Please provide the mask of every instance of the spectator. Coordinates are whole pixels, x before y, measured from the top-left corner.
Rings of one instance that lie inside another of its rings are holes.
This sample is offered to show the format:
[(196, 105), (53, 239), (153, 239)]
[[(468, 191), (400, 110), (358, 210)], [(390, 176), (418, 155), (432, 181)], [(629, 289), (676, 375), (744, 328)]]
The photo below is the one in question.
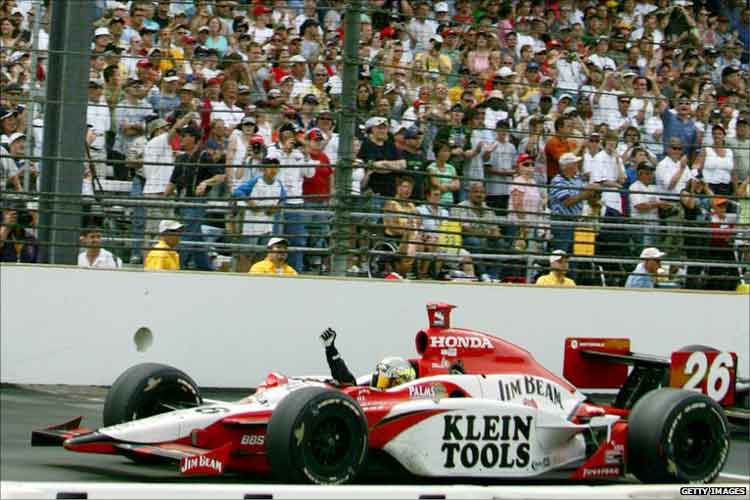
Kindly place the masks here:
[(396, 273), (405, 278), (411, 273), (419, 241), (417, 229), (419, 228), (419, 219), (417, 209), (414, 203), (410, 200), (413, 187), (413, 180), (407, 176), (397, 179), (397, 191), (394, 199), (386, 201), (383, 208), (383, 222), (386, 239), (391, 240), (401, 256), (398, 260), (396, 266)]
[(543, 232), (542, 225), (544, 208), (547, 204), (546, 198), (534, 179), (534, 165), (533, 158), (525, 154), (518, 156), (518, 175), (514, 177), (510, 188), (511, 196), (510, 208), (507, 219), (516, 225), (513, 229), (513, 249), (520, 251), (538, 252), (542, 249), (543, 241)]
[[(710, 216), (711, 236), (708, 255), (710, 260), (728, 263), (733, 260), (734, 229), (737, 219), (737, 213), (727, 214), (728, 199), (723, 197), (716, 197), (713, 201), (714, 207)], [(705, 289), (714, 290), (735, 290), (737, 283), (737, 267), (729, 267), (709, 266), (708, 271), (708, 281)]]
[(159, 229), (160, 239), (152, 249), (147, 254), (144, 265), (144, 270), (163, 270), (180, 271), (180, 257), (176, 249), (181, 237), (184, 225), (178, 221), (165, 219), (159, 222)]
[[(637, 165), (637, 181), (632, 184), (629, 189), (630, 209), (631, 218), (640, 224), (640, 228), (636, 230), (639, 234), (636, 235), (636, 241), (639, 246), (653, 245), (657, 243), (659, 230), (658, 226), (659, 214), (659, 209), (669, 209), (674, 206), (669, 202), (661, 200), (656, 187), (653, 183), (655, 168), (645, 161)], [(682, 149), (675, 138), (673, 147)]]
[(555, 120), (555, 135), (550, 138), (546, 143), (544, 150), (547, 161), (547, 170), (546, 174), (548, 179), (552, 179), (557, 176), (560, 170), (560, 159), (563, 154), (568, 153), (577, 154), (580, 148), (571, 138), (570, 120), (566, 117), (560, 117)]
[[(472, 254), (487, 254), (496, 253), (500, 246), (499, 239), (501, 235), (499, 226), (500, 220), (495, 214), (493, 209), (486, 204), (486, 191), (481, 182), (473, 181), (470, 185), (469, 195), (468, 199), (458, 204), (452, 211), (452, 216), (461, 219), (463, 246)], [(496, 263), (482, 264), (476, 263), (477, 272), (481, 275), (485, 274), (494, 279), (498, 278), (499, 272), (499, 267)]]
[(679, 230), (676, 230), (669, 226), (679, 226), (683, 220), (682, 212), (679, 203), (679, 195), (684, 189), (690, 178), (690, 173), (687, 156), (683, 154), (679, 138), (674, 137), (669, 142), (670, 146), (665, 157), (656, 167), (655, 175), (656, 179), (656, 191), (661, 193), (660, 200), (669, 204), (668, 208), (659, 209), (659, 218), (665, 227), (661, 245), (672, 255), (678, 254), (682, 246), (682, 237)]
[[(304, 203), (303, 192), (304, 179), (315, 176), (315, 169), (306, 150), (301, 148), (302, 144), (297, 139), (293, 128), (290, 124), (280, 127), (278, 143), (269, 148), (268, 158), (277, 159), (282, 169), (280, 174), (280, 178), (286, 193), (286, 199), (283, 212), (284, 230), (284, 235), (289, 238), (289, 242), (292, 246), (301, 247), (306, 243), (305, 217), (301, 211)], [(303, 273), (303, 254), (298, 251), (289, 255), (290, 265), (296, 270)]]
[(487, 187), (487, 204), (494, 209), (501, 215), (508, 209), (510, 189), (507, 180), (517, 173), (515, 167), (517, 152), (516, 148), (509, 139), (510, 123), (506, 120), (499, 120), (496, 124), (496, 137), (494, 141), (489, 141), (482, 154), (482, 159), (484, 163), (484, 170)]
[(643, 262), (639, 263), (631, 274), (629, 275), (625, 284), (625, 288), (655, 288), (657, 285), (657, 280), (658, 272), (661, 266), (661, 258), (666, 255), (657, 248), (653, 247), (647, 247), (640, 253), (640, 258)]
[(750, 123), (747, 118), (739, 117), (736, 122), (736, 137), (727, 139), (727, 149), (733, 152), (735, 163), (734, 177), (733, 180), (735, 193), (740, 193), (738, 186), (746, 181), (750, 176)]
[[(189, 125), (178, 130), (182, 147), (184, 152), (177, 157), (173, 171), (164, 192), (165, 197), (169, 197), (175, 194), (182, 198), (187, 198), (190, 203), (202, 205), (206, 198), (214, 187), (225, 182), (226, 178), (225, 169), (223, 162), (217, 164), (211, 154), (202, 147), (200, 143), (202, 132), (197, 127)], [(182, 269), (188, 269), (191, 265), (197, 270), (211, 270), (205, 246), (197, 246), (204, 242), (201, 227), (204, 222), (206, 211), (205, 206), (180, 207), (179, 212), (185, 227), (182, 240), (194, 245), (180, 251), (180, 265)]]
[(737, 177), (734, 171), (734, 157), (732, 149), (726, 148), (725, 143), (726, 132), (723, 126), (719, 124), (714, 124), (711, 130), (713, 138), (713, 145), (702, 149), (694, 164), (695, 168), (703, 171), (703, 176), (705, 181), (713, 192), (718, 195), (731, 195), (733, 191), (732, 179)]
[(448, 162), (451, 155), (451, 148), (448, 143), (441, 141), (436, 141), (433, 147), (435, 158), (435, 162), (429, 165), (426, 170), (429, 177), (430, 186), (435, 187), (441, 191), (441, 205), (453, 206), (454, 200), (454, 193), (460, 189), (460, 181), (457, 175), (456, 168)]
[(403, 143), (398, 147), (400, 155), (406, 163), (406, 171), (412, 179), (414, 187), (412, 197), (415, 200), (423, 200), (426, 180), (425, 173), (426, 159), (422, 149), (424, 134), (419, 128), (413, 125), (406, 127), (403, 123), (400, 128), (403, 135)]
[(2, 212), (2, 220), (0, 226), (0, 243), (1, 247), (0, 262), (37, 263), (39, 250), (37, 241), (32, 233), (30, 227), (33, 221), (24, 203), (6, 200)]
[(273, 275), (275, 274), (297, 276), (297, 271), (286, 262), (288, 251), (288, 241), (283, 238), (274, 237), (269, 240), (267, 244), (268, 252), (265, 259), (254, 264), (250, 269), (249, 274), (266, 274)]
[(94, 226), (90, 226), (82, 229), (81, 234), (81, 244), (86, 249), (78, 254), (78, 267), (109, 269), (117, 269), (122, 267), (122, 260), (107, 250), (101, 247), (102, 235), (101, 228)]
[(626, 173), (622, 160), (616, 150), (618, 143), (618, 136), (616, 132), (611, 132), (604, 137), (604, 149), (598, 152), (591, 160), (591, 182), (598, 184), (608, 191), (602, 192), (602, 199), (606, 205), (621, 213), (623, 211), (620, 190), (624, 185), (626, 178)]
[(669, 140), (673, 137), (679, 138), (683, 146), (683, 151), (689, 158), (693, 156), (699, 143), (698, 141), (696, 125), (690, 116), (691, 112), (691, 102), (688, 95), (681, 95), (677, 97), (677, 103), (676, 112), (668, 108), (666, 102), (662, 100), (661, 109), (661, 116), (663, 124), (663, 134), (662, 139), (665, 151), (669, 146)]
[(536, 282), (536, 285), (541, 286), (552, 286), (575, 287), (576, 285), (575, 281), (567, 277), (566, 275), (569, 265), (568, 260), (568, 254), (563, 250), (558, 249), (553, 251), (549, 258), (550, 268), (550, 272), (547, 274), (539, 277)]
[(97, 176), (101, 179), (111, 176), (113, 172), (108, 171), (106, 163), (106, 151), (105, 134), (111, 128), (110, 113), (107, 104), (103, 97), (102, 92), (103, 88), (101, 83), (96, 80), (89, 80), (88, 90), (87, 124), (91, 125), (95, 136), (94, 141), (90, 144), (89, 149), (91, 159), (95, 167)]
[(358, 157), (367, 164), (366, 187), (375, 195), (372, 200), (373, 204), (370, 211), (374, 213), (382, 212), (383, 197), (394, 197), (396, 193), (395, 179), (406, 167), (406, 161), (401, 156), (395, 145), (388, 135), (387, 119), (383, 117), (374, 117), (367, 120), (365, 127), (368, 136), (363, 140)]
[[(328, 211), (331, 193), (334, 188), (334, 170), (329, 159), (323, 150), (324, 135), (320, 129), (314, 128), (306, 133), (306, 146), (310, 161), (315, 163), (315, 175), (305, 178), (303, 182), (303, 193), (306, 208), (317, 212)], [(307, 232), (309, 236), (307, 246), (319, 249), (328, 248), (327, 238), (331, 228), (327, 223), (330, 218), (329, 214), (319, 213), (310, 213), (306, 216), (308, 221)], [(322, 272), (321, 266), (330, 267), (322, 263), (324, 259), (318, 253), (308, 257), (310, 264), (307, 268), (313, 271)]]
[[(277, 227), (279, 210), (286, 198), (286, 192), (282, 183), (278, 176), (278, 159), (264, 159), (262, 173), (253, 177), (239, 185), (232, 193), (232, 197), (246, 198), (240, 212), (240, 221), (241, 227), (239, 231), (242, 236), (241, 243), (250, 246), (265, 246), (270, 239), (274, 232), (279, 232)], [(236, 272), (246, 272), (253, 263), (250, 257), (256, 253), (251, 250), (246, 252), (241, 250), (238, 256), (235, 268)]]
[[(594, 191), (600, 189), (597, 184), (585, 184), (578, 174), (578, 166), (581, 158), (572, 153), (566, 153), (559, 157), (560, 172), (552, 180), (550, 190), (550, 208), (553, 222), (552, 229), (552, 248), (568, 252), (572, 250), (574, 228), (573, 223), (582, 212), (584, 201), (592, 196)], [(556, 225), (554, 221), (562, 222)]]

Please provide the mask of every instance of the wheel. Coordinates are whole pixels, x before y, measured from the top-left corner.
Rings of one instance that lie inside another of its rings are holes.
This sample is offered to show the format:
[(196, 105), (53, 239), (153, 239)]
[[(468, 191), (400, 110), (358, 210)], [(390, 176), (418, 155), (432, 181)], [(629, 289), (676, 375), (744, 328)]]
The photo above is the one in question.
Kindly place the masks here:
[(377, 252), (387, 252), (387, 254), (380, 253), (370, 254), (368, 260), (368, 276), (371, 278), (383, 278), (388, 272), (389, 267), (392, 267), (396, 260), (399, 249), (391, 243), (387, 241), (379, 241), (373, 245), (372, 251)]
[(643, 483), (661, 483), (684, 482), (707, 483), (713, 481), (722, 469), (729, 452), (730, 441), (726, 418), (720, 406), (709, 398), (696, 392), (672, 388), (663, 388), (648, 393), (635, 404), (628, 419), (628, 468)]
[(368, 426), (363, 412), (355, 400), (347, 395), (337, 391), (320, 387), (304, 387), (289, 394), (281, 401), (273, 413), (267, 429), (266, 448), (272, 471), (277, 478), (285, 482), (327, 484), (338, 484), (350, 482), (357, 476), (365, 463), (368, 446)]
[(198, 406), (202, 404), (202, 398), (197, 385), (190, 377), (180, 370), (166, 365), (154, 363), (144, 363), (133, 366), (121, 374), (112, 385), (106, 397), (103, 413), (103, 423), (105, 427), (129, 421), (147, 417), (181, 408)]

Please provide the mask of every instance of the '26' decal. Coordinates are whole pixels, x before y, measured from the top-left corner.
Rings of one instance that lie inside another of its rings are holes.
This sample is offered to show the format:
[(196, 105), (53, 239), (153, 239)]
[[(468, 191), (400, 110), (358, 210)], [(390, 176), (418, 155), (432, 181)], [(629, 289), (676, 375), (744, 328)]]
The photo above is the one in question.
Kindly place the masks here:
[(723, 404), (733, 404), (734, 394), (736, 355), (728, 352), (711, 352), (697, 351), (695, 352), (677, 352), (672, 355), (670, 386), (678, 387), (703, 393), (713, 400)]

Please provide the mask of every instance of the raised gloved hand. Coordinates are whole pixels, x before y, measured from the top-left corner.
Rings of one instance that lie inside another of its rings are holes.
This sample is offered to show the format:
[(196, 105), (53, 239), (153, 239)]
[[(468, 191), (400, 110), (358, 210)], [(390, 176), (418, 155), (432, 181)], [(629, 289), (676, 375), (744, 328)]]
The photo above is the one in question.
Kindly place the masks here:
[(321, 333), (320, 338), (321, 342), (326, 348), (334, 346), (334, 344), (337, 334), (333, 329), (329, 327)]

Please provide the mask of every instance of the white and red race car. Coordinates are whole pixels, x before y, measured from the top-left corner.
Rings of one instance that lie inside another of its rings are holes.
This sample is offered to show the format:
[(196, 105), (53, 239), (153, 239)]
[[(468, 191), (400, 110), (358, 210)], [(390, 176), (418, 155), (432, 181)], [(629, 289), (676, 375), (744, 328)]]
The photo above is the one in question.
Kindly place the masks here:
[[(627, 339), (568, 339), (566, 343), (565, 376), (588, 387), (622, 387), (613, 404), (596, 404), (568, 381), (541, 367), (527, 350), (485, 333), (450, 326), (451, 304), (431, 303), (428, 308), (429, 327), (416, 333), (417, 358), (411, 360), (418, 379), (383, 391), (364, 384), (343, 386), (323, 377), (288, 377), (272, 372), (250, 396), (236, 402), (204, 401), (195, 382), (180, 370), (159, 364), (139, 364), (124, 372), (111, 387), (104, 406), (104, 427), (94, 430), (80, 427), (81, 418), (32, 433), (32, 446), (59, 445), (76, 452), (122, 454), (137, 461), (174, 460), (184, 475), (217, 475), (232, 471), (274, 476), (282, 481), (333, 484), (355, 481), (369, 470), (384, 467), (421, 477), (493, 479), (560, 479), (583, 480), (618, 477), (630, 472), (643, 482), (711, 482), (722, 471), (730, 446), (727, 418), (720, 403), (733, 403), (736, 354), (698, 351), (710, 368), (697, 377), (703, 362), (688, 361), (690, 380), (673, 379), (703, 392), (666, 387), (664, 359), (631, 354)], [(636, 364), (629, 376), (625, 363)]]

